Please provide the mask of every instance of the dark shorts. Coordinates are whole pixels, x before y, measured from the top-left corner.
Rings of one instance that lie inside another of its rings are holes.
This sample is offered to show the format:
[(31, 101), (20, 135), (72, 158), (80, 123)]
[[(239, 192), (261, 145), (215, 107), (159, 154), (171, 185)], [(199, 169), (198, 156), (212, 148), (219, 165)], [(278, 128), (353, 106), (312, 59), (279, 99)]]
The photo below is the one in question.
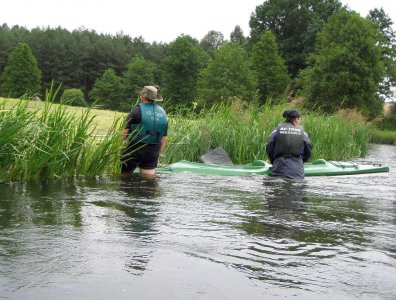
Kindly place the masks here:
[(122, 173), (132, 173), (135, 169), (137, 167), (148, 170), (151, 170), (156, 168), (158, 164), (159, 153), (160, 149), (160, 144), (153, 144), (155, 145), (147, 144), (137, 143), (126, 148), (121, 157), (121, 169)]

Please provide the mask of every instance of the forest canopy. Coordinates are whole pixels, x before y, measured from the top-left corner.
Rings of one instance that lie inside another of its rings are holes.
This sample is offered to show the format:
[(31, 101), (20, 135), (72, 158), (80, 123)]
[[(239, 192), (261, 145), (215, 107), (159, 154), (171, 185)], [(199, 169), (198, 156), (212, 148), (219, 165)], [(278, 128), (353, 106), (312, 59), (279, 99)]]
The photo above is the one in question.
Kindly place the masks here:
[[(250, 19), (250, 34), (243, 33), (238, 24), (228, 38), (218, 31), (210, 30), (200, 41), (183, 34), (170, 43), (147, 43), (143, 37), (131, 37), (125, 34), (107, 35), (83, 28), (71, 32), (60, 27), (35, 28), (31, 30), (18, 26), (9, 27), (6, 23), (0, 26), (0, 97), (18, 97), (25, 95), (42, 97), (52, 82), (61, 87), (59, 101), (64, 90), (73, 89), (81, 90), (85, 99), (80, 103), (95, 103), (109, 109), (126, 111), (136, 102), (137, 92), (144, 85), (159, 85), (169, 107), (198, 105), (206, 106), (236, 98), (243, 100), (264, 103), (270, 98), (272, 102), (289, 101), (298, 95), (311, 108), (330, 113), (339, 108), (355, 108), (370, 118), (379, 114), (380, 104), (394, 97), (396, 72), (395, 53), (395, 33), (392, 28), (393, 23), (383, 9), (372, 9), (366, 18), (348, 10), (337, 0), (268, 0), (257, 6)], [(13, 91), (22, 87), (26, 86), (26, 91)], [(20, 83), (29, 78), (29, 85)]]

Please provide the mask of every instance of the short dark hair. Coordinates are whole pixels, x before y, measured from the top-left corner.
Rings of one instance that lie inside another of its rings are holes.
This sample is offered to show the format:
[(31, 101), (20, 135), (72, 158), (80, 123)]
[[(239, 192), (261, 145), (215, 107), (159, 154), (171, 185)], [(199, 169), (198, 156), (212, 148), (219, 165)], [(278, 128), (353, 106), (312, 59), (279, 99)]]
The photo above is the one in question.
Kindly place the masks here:
[(301, 115), (299, 111), (294, 109), (289, 109), (291, 110), (285, 110), (283, 113), (283, 117), (289, 122), (293, 121), (294, 119), (302, 117), (301, 116)]

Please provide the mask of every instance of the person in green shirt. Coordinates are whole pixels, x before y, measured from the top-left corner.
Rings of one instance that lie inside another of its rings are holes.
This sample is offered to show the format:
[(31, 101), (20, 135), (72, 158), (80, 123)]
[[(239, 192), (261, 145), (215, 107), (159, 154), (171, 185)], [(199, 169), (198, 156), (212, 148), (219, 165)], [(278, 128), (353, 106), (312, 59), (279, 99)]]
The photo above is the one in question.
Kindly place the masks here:
[(128, 173), (133, 173), (138, 166), (141, 174), (154, 174), (157, 166), (159, 157), (164, 151), (167, 140), (168, 121), (166, 113), (164, 109), (155, 103), (163, 100), (158, 86), (145, 86), (140, 93), (141, 99), (141, 103), (130, 111), (126, 119), (125, 128), (124, 126), (122, 137), (128, 144), (121, 156), (121, 171), (123, 174)]

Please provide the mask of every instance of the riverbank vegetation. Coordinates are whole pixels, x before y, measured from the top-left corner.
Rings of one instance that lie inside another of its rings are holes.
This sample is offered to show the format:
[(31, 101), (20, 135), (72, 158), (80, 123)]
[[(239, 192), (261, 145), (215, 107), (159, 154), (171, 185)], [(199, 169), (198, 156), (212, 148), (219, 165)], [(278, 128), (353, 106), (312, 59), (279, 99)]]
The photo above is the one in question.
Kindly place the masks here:
[(385, 144), (396, 145), (396, 131), (384, 130), (380, 130), (377, 128), (375, 128), (370, 130), (371, 142), (374, 143), (381, 144)]
[[(81, 176), (99, 176), (105, 174), (119, 174), (119, 156), (124, 145), (121, 140), (121, 134), (125, 113), (113, 113), (111, 118), (108, 111), (54, 104), (50, 99), (42, 103), (13, 99), (1, 99), (0, 104), (0, 181), (42, 179)], [(283, 120), (281, 116), (284, 109), (289, 108), (289, 104), (285, 103), (273, 106), (269, 104), (261, 105), (236, 100), (198, 111), (192, 110), (188, 113), (174, 113), (169, 116), (169, 140), (160, 164), (167, 164), (181, 160), (197, 161), (201, 155), (219, 146), (224, 148), (234, 163), (246, 163), (255, 159), (268, 160), (265, 151), (265, 145), (272, 130)], [(314, 158), (344, 160), (363, 156), (368, 152), (369, 137), (366, 125), (358, 120), (353, 120), (340, 116), (326, 116), (311, 112), (303, 112), (303, 123), (314, 145)]]
[[(170, 43), (146, 43), (142, 37), (134, 38), (121, 34), (114, 36), (100, 34), (83, 28), (70, 32), (61, 28), (37, 28), (30, 30), (15, 25), (11, 28), (4, 24), (0, 28), (0, 97), (22, 98), (12, 105), (10, 100), (2, 102), (0, 131), (1, 179), (49, 178), (80, 175), (89, 176), (118, 172), (119, 155), (122, 145), (119, 135), (125, 114), (137, 100), (139, 91), (146, 85), (159, 85), (165, 108), (170, 118), (169, 143), (161, 163), (169, 163), (183, 159), (194, 160), (214, 147), (223, 146), (235, 163), (244, 163), (256, 159), (266, 159), (265, 144), (272, 129), (281, 121), (282, 110), (293, 107), (302, 110), (304, 126), (310, 134), (314, 145), (314, 158), (345, 160), (366, 155), (369, 140), (390, 141), (390, 134), (377, 130), (396, 130), (385, 127), (395, 123), (393, 119), (386, 120), (382, 113), (385, 100), (393, 99), (396, 85), (396, 35), (392, 27), (393, 23), (383, 9), (372, 9), (365, 18), (337, 1), (291, 1), (267, 0), (256, 7), (250, 18), (250, 36), (245, 36), (237, 24), (228, 41), (221, 32), (211, 30), (200, 41), (183, 33)], [(24, 100), (45, 98), (33, 104)], [(49, 91), (54, 86), (59, 86), (55, 92)]]
[(374, 143), (387, 144), (391, 144), (396, 145), (396, 103), (394, 102), (392, 103), (386, 103), (384, 107), (384, 112), (383, 117), (378, 123), (377, 121), (377, 126), (370, 128), (371, 141)]
[[(218, 146), (222, 146), (226, 151), (234, 163), (246, 163), (255, 159), (269, 160), (264, 150), (270, 134), (277, 125), (284, 121), (282, 114), (285, 109), (289, 108), (289, 104), (285, 103), (274, 106), (268, 104), (263, 106), (255, 104), (247, 104), (238, 100), (231, 103), (223, 104), (213, 107), (207, 111), (199, 114), (190, 114), (186, 117), (171, 118), (170, 141), (162, 161), (167, 163), (178, 161), (183, 159), (195, 161), (202, 155)], [(351, 121), (341, 116), (331, 116), (319, 115), (313, 112), (303, 112), (303, 123), (305, 128), (310, 135), (314, 148), (313, 159), (319, 158), (341, 160), (364, 156), (368, 151), (369, 136), (365, 124), (358, 121)]]
[(370, 130), (370, 134), (372, 137), (372, 143), (391, 144), (396, 145), (396, 103), (394, 102), (392, 103), (387, 103), (384, 108), (384, 116), (378, 124), (378, 126), (374, 127)]
[(90, 109), (72, 110), (61, 104), (54, 105), (52, 100), (48, 99), (37, 108), (28, 106), (28, 101), (23, 100), (17, 101), (12, 105), (6, 100), (0, 101), (0, 181), (22, 181), (36, 179), (48, 179), (78, 176), (95, 176), (107, 173), (117, 173), (119, 168), (120, 138), (120, 117), (115, 117), (111, 123), (107, 125), (107, 129), (104, 135), (99, 139), (92, 137), (95, 131), (95, 125), (93, 121), (96, 117), (92, 113)]

